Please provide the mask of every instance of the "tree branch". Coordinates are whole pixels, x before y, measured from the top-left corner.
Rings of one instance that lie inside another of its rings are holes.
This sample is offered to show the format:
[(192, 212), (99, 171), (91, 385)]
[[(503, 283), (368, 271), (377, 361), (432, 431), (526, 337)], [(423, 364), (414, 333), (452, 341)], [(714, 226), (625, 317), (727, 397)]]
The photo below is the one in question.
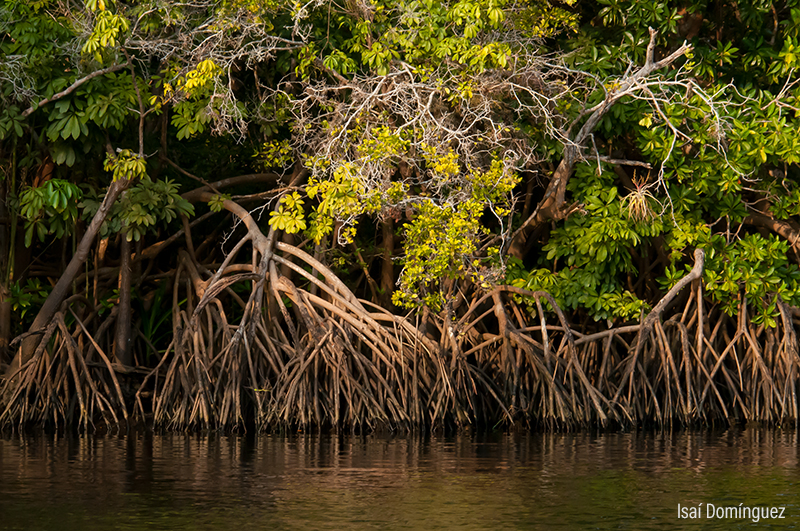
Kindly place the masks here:
[(772, 216), (756, 210), (751, 209), (749, 215), (743, 219), (743, 223), (759, 227), (766, 228), (786, 239), (800, 257), (800, 234), (789, 222), (776, 219)]
[(635, 350), (628, 363), (623, 377), (612, 402), (616, 402), (621, 395), (627, 384), (632, 385), (633, 372), (645, 342), (649, 336), (655, 323), (672, 300), (676, 297), (679, 292), (692, 282), (701, 278), (703, 273), (705, 255), (703, 249), (697, 248), (694, 253), (695, 263), (691, 271), (672, 287), (668, 292), (656, 305), (646, 317), (642, 323), (637, 337)]
[[(81, 239), (75, 253), (54, 287), (39, 310), (29, 330), (31, 332), (35, 332), (45, 329), (48, 324), (52, 322), (53, 317), (70, 290), (72, 282), (78, 273), (85, 264), (95, 237), (117, 199), (121, 194), (132, 182), (127, 179), (121, 179), (112, 182), (108, 188), (101, 204)], [(39, 335), (32, 335), (22, 341), (22, 347), (15, 356), (6, 372), (7, 379), (28, 361), (36, 349), (40, 339)]]
[(640, 337), (649, 332), (655, 322), (667, 306), (677, 295), (683, 288), (693, 281), (701, 278), (703, 273), (705, 255), (703, 249), (697, 248), (694, 253), (695, 263), (691, 271), (672, 287), (662, 298), (651, 311), (645, 319), (640, 330)]
[(96, 77), (127, 68), (130, 63), (130, 59), (128, 62), (111, 66), (94, 72), (84, 77), (77, 80), (67, 88), (62, 91), (31, 106), (22, 113), (22, 117), (27, 117), (39, 108), (51, 102), (55, 101), (68, 95), (87, 82)]
[[(201, 201), (204, 195), (210, 192), (219, 193), (219, 190), (229, 187), (244, 184), (252, 184), (264, 182), (271, 183), (276, 183), (280, 180), (281, 176), (274, 173), (266, 173), (248, 174), (232, 177), (209, 183), (184, 171), (179, 169), (182, 173), (205, 184), (196, 189), (183, 193), (182, 198), (190, 202), (194, 202)], [(168, 163), (173, 164), (168, 159)]]
[(650, 39), (644, 66), (631, 75), (625, 75), (616, 86), (608, 91), (604, 100), (595, 106), (587, 113), (582, 113), (578, 120), (582, 120), (588, 114), (588, 118), (574, 137), (566, 143), (562, 160), (554, 173), (542, 199), (536, 209), (512, 235), (508, 253), (521, 259), (527, 236), (537, 225), (549, 219), (559, 220), (565, 218), (567, 213), (564, 209), (565, 196), (567, 183), (572, 173), (575, 164), (579, 159), (581, 149), (600, 121), (620, 99), (635, 92), (642, 81), (654, 72), (667, 66), (692, 49), (685, 41), (681, 47), (660, 61), (653, 61), (657, 32), (650, 27)]

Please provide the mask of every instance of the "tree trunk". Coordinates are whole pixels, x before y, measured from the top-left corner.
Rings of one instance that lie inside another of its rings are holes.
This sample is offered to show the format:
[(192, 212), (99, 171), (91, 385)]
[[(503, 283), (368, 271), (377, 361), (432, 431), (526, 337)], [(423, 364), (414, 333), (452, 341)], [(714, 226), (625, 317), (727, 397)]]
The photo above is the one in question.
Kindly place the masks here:
[(84, 265), (96, 235), (118, 197), (130, 185), (130, 180), (122, 179), (114, 182), (109, 186), (103, 201), (82, 238), (74, 255), (36, 316), (29, 331), (33, 334), (24, 339), (20, 350), (14, 358), (8, 368), (5, 375), (7, 379), (31, 358), (39, 342), (39, 335), (35, 333), (43, 330), (50, 322), (71, 288), (72, 281)]
[(9, 277), (8, 272), (10, 247), (8, 223), (8, 212), (6, 200), (7, 194), (6, 180), (0, 181), (0, 361), (4, 361), (8, 353), (8, 348), (11, 337), (11, 304), (8, 298), (9, 293), (8, 286)]
[(382, 302), (384, 307), (390, 310), (392, 309), (391, 299), (395, 284), (393, 256), (394, 250), (394, 222), (390, 217), (381, 222), (382, 232), (383, 258), (381, 266), (380, 286), (382, 291), (381, 296)]
[(121, 257), (119, 279), (119, 297), (114, 346), (116, 360), (123, 365), (128, 366), (132, 365), (133, 359), (132, 352), (130, 347), (131, 329), (131, 245), (127, 238), (127, 229), (123, 229), (121, 236)]

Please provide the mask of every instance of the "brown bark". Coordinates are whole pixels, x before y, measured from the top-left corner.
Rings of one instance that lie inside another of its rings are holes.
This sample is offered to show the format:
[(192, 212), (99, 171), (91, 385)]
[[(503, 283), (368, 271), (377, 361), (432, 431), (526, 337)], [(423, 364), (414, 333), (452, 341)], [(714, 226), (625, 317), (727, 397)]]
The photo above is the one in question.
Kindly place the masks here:
[(566, 185), (575, 163), (575, 156), (578, 152), (571, 146), (566, 146), (564, 157), (555, 171), (553, 175), (543, 198), (535, 210), (517, 230), (512, 235), (508, 253), (512, 256), (522, 259), (528, 237), (538, 225), (548, 220), (559, 220), (566, 217), (567, 212), (564, 208), (564, 201)]
[(119, 278), (119, 300), (114, 342), (115, 356), (118, 362), (125, 366), (132, 366), (133, 358), (132, 351), (130, 347), (131, 331), (131, 245), (127, 238), (127, 229), (123, 229), (121, 236), (121, 260)]
[(8, 352), (8, 348), (11, 337), (11, 304), (8, 300), (8, 287), (7, 285), (10, 247), (8, 221), (8, 212), (6, 204), (6, 181), (4, 178), (0, 183), (0, 360), (5, 360)]
[[(620, 99), (636, 91), (637, 85), (654, 72), (669, 65), (691, 49), (686, 43), (673, 53), (659, 61), (654, 61), (656, 31), (651, 28), (645, 63), (641, 68), (634, 73), (622, 79), (617, 87), (608, 91), (604, 100), (595, 106), (585, 110), (572, 125), (567, 133), (572, 138), (564, 147), (564, 155), (553, 175), (542, 199), (534, 211), (512, 235), (508, 253), (522, 259), (528, 236), (538, 226), (548, 220), (561, 220), (577, 209), (578, 205), (565, 205), (566, 187), (575, 165), (581, 158), (581, 151), (600, 121)], [(570, 131), (581, 123), (580, 128), (573, 136)]]
[(94, 72), (86, 76), (75, 81), (72, 85), (48, 98), (40, 101), (31, 106), (22, 113), (22, 117), (27, 117), (39, 108), (51, 102), (59, 99), (70, 94), (85, 83), (96, 77), (97, 77), (123, 69), (128, 67), (129, 62), (122, 64), (117, 64)]
[[(656, 305), (646, 317), (640, 326), (634, 353), (627, 365), (621, 384), (611, 402), (617, 402), (627, 386), (632, 386), (634, 369), (645, 342), (649, 337), (656, 322), (660, 322), (660, 318), (665, 309), (686, 286), (695, 281), (699, 281), (702, 277), (704, 268), (705, 252), (698, 247), (694, 253), (695, 262), (692, 270), (672, 287)], [(702, 329), (702, 322), (698, 332)]]
[(750, 210), (750, 214), (743, 219), (743, 223), (768, 229), (786, 239), (790, 244), (800, 259), (800, 233), (789, 221), (779, 220), (769, 215), (759, 211), (754, 210)]
[(388, 309), (392, 309), (391, 299), (395, 284), (393, 256), (394, 252), (394, 223), (392, 219), (388, 218), (381, 223), (382, 233), (383, 257), (381, 268), (380, 284), (381, 290), (381, 301), (383, 306)]
[[(206, 184), (198, 188), (184, 193), (182, 197), (189, 202), (208, 201), (208, 198), (204, 199), (204, 194), (211, 192), (215, 189), (220, 190), (225, 188), (242, 184), (252, 184), (265, 182), (273, 184), (279, 182), (280, 176), (274, 173), (260, 173), (256, 174), (247, 174), (220, 180), (213, 183)], [(188, 172), (182, 172), (190, 175)]]
[(48, 297), (37, 314), (29, 331), (33, 334), (23, 340), (21, 348), (6, 371), (6, 378), (10, 378), (20, 367), (30, 359), (39, 343), (39, 334), (52, 320), (59, 307), (66, 297), (70, 290), (72, 281), (85, 264), (96, 235), (118, 197), (130, 184), (130, 180), (124, 179), (113, 182), (110, 186), (99, 208), (82, 238), (75, 253)]
[(690, 283), (701, 278), (703, 274), (705, 254), (703, 250), (698, 248), (694, 253), (695, 263), (691, 271), (673, 286), (668, 292), (656, 305), (647, 316), (644, 321), (641, 328), (640, 336), (650, 332), (654, 323), (658, 319), (669, 304), (677, 295), (680, 291)]
[[(296, 244), (295, 238), (294, 234), (290, 234), (284, 232), (281, 237), (280, 241), (288, 245), (293, 246)], [(280, 269), (281, 276), (287, 277), (291, 277), (291, 272), (290, 268), (283, 264)]]

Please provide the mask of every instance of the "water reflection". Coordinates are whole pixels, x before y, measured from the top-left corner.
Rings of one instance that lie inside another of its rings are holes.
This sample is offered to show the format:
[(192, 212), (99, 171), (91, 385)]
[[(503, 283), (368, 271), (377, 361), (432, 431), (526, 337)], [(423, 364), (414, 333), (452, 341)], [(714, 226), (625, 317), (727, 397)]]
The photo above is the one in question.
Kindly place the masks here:
[(513, 435), (422, 437), (229, 436), (137, 433), (126, 437), (89, 437), (21, 436), (0, 438), (0, 529), (236, 529), (341, 529), (364, 528), (442, 529), (645, 529), (748, 528), (754, 524), (745, 520), (708, 520), (689, 522), (677, 518), (677, 504), (758, 505), (786, 505), (786, 520), (758, 523), (758, 528), (795, 526), (798, 522), (798, 432), (782, 430), (729, 430), (725, 432)]

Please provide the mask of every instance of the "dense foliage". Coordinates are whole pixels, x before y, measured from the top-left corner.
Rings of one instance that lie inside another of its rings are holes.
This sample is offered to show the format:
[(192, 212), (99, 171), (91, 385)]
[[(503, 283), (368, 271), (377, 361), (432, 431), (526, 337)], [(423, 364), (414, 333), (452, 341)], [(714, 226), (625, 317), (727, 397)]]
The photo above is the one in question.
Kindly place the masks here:
[[(2, 0), (0, 11), (0, 338), (10, 371), (31, 357), (37, 345), (27, 336), (7, 349), (12, 338), (30, 330), (40, 335), (56, 314), (116, 363), (156, 367), (195, 319), (211, 291), (226, 309), (222, 337), (208, 332), (208, 345), (228, 337), (227, 322), (244, 322), (263, 311), (267, 323), (282, 315), (281, 333), (302, 341), (288, 315), (314, 323), (294, 297), (294, 283), (314, 295), (332, 285), (404, 319), (449, 352), (468, 329), (466, 317), (499, 286), (517, 287), (512, 300), (531, 321), (566, 316), (587, 334), (640, 321), (694, 267), (693, 252), (703, 249), (702, 294), (712, 316), (737, 318), (773, 330), (800, 301), (800, 142), (796, 134), (800, 112), (800, 3), (792, 1), (552, 0), (381, 0), (286, 2), (279, 0), (102, 1)], [(242, 238), (253, 245), (252, 265), (230, 265)], [(273, 240), (300, 253), (271, 264)], [(678, 315), (692, 302), (704, 311), (693, 290), (677, 293)], [(263, 279), (280, 277), (295, 282), (265, 289)], [(194, 291), (180, 287), (181, 274), (190, 274)]]

